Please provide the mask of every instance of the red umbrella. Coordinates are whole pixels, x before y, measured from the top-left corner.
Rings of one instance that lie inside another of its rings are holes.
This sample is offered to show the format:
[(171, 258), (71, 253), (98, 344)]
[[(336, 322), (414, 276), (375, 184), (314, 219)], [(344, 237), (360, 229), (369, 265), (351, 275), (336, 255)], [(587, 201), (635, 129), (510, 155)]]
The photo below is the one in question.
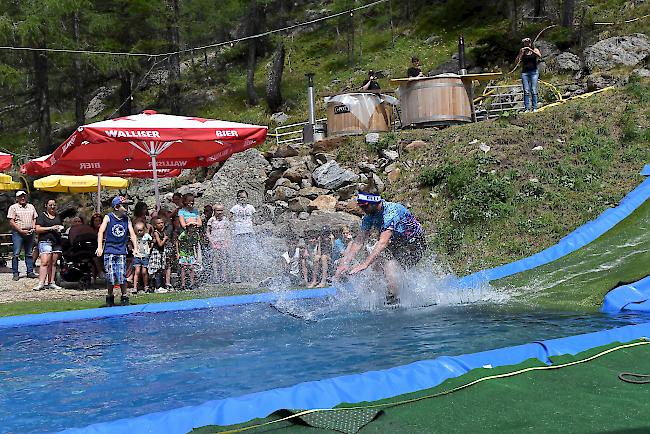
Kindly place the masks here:
[[(78, 175), (80, 171), (66, 171), (62, 169), (55, 169), (49, 163), (51, 154), (36, 158), (25, 163), (20, 168), (20, 172), (27, 175), (32, 176), (65, 175)], [(130, 178), (136, 178), (153, 179), (153, 171), (149, 169), (148, 170), (140, 169), (125, 169), (106, 173), (100, 173), (104, 176), (112, 176)], [(180, 169), (157, 169), (157, 178), (171, 178), (179, 176), (183, 171)]]
[(157, 178), (157, 168), (178, 169), (208, 166), (228, 159), (233, 153), (240, 152), (262, 143), (266, 137), (268, 127), (200, 118), (159, 114), (150, 109), (140, 114), (103, 121), (79, 127), (76, 131), (45, 160), (52, 168), (62, 174), (97, 174), (113, 172), (125, 169), (146, 169), (153, 170), (157, 206), (159, 202)]
[(12, 163), (12, 154), (9, 154), (0, 152), (0, 171), (3, 171), (11, 167)]

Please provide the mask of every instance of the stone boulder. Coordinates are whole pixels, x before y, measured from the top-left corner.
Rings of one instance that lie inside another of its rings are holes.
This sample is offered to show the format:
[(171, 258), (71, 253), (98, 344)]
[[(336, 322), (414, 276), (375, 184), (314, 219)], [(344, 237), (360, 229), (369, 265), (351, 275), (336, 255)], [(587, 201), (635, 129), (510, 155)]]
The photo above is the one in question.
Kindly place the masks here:
[(557, 56), (555, 60), (556, 64), (556, 69), (561, 72), (577, 72), (581, 70), (582, 66), (580, 58), (574, 54), (567, 52), (563, 52)]
[(549, 62), (551, 59), (555, 59), (561, 52), (556, 45), (549, 41), (541, 39), (535, 42), (535, 47), (539, 49), (542, 56), (545, 62)]
[(336, 197), (329, 195), (323, 195), (318, 197), (311, 201), (309, 205), (310, 210), (313, 211), (319, 210), (322, 211), (335, 211), (336, 207), (337, 201)]
[(644, 34), (640, 33), (627, 36), (607, 38), (585, 49), (585, 63), (589, 70), (599, 69), (606, 70), (611, 69), (617, 66), (636, 66), (650, 55), (650, 38)]
[(278, 124), (282, 124), (286, 122), (289, 118), (289, 116), (283, 112), (276, 112), (278, 113), (273, 113), (270, 118), (271, 121), (274, 122)]
[(307, 199), (313, 200), (322, 195), (326, 195), (331, 192), (329, 190), (316, 187), (307, 187), (299, 190), (298, 193), (299, 196), (309, 198)]
[(595, 73), (589, 75), (586, 77), (587, 87), (587, 91), (591, 92), (597, 90), (605, 88), (611, 86), (616, 85), (620, 80), (612, 75), (604, 73)]
[(359, 176), (353, 172), (340, 166), (334, 159), (314, 169), (312, 177), (315, 182), (318, 186), (332, 190), (336, 189), (348, 184), (356, 182), (359, 178)]
[(273, 156), (276, 158), (280, 158), (291, 157), (300, 155), (300, 145), (291, 144), (289, 145), (281, 145), (274, 151)]
[(297, 184), (288, 179), (283, 177), (277, 180), (274, 186), (274, 188), (283, 187), (287, 187), (294, 190), (299, 190), (300, 186)]
[(414, 140), (408, 144), (404, 147), (405, 151), (410, 152), (418, 150), (423, 148), (426, 146), (426, 142), (421, 140)]
[(290, 167), (284, 172), (282, 176), (296, 183), (300, 183), (304, 179), (310, 177), (310, 173), (306, 166), (302, 165), (303, 166), (296, 166)]
[(91, 119), (97, 116), (106, 109), (106, 99), (110, 98), (114, 94), (117, 89), (116, 86), (107, 87), (105, 86), (101, 86), (94, 95), (89, 102), (84, 114), (86, 119)]
[(294, 233), (301, 235), (308, 231), (320, 231), (325, 226), (329, 226), (332, 230), (336, 230), (346, 226), (353, 228), (358, 228), (360, 224), (360, 218), (356, 216), (343, 212), (315, 211), (304, 220), (293, 220), (288, 223), (288, 230)]
[(263, 203), (266, 189), (267, 171), (271, 169), (268, 161), (255, 149), (251, 149), (232, 155), (223, 165), (208, 184), (204, 192), (201, 202), (206, 203), (222, 202), (227, 210), (236, 203), (236, 194), (238, 190), (243, 189), (247, 191), (249, 196), (249, 201), (253, 206), (258, 207)]
[(308, 211), (310, 206), (311, 200), (305, 197), (295, 197), (290, 200), (288, 204), (288, 208), (290, 211), (299, 213)]
[(272, 201), (280, 201), (289, 202), (289, 200), (297, 196), (297, 190), (287, 187), (282, 186), (277, 188), (273, 191)]

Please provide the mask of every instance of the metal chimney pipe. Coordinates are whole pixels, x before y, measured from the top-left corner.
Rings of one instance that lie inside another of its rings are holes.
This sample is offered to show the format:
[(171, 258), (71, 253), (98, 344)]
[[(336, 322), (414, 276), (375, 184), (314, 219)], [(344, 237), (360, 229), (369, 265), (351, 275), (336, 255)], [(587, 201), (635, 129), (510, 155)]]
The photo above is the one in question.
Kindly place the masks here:
[(308, 101), (309, 103), (308, 108), (309, 122), (313, 127), (315, 124), (315, 116), (314, 93), (314, 73), (308, 73), (304, 75), (308, 78)]
[(304, 126), (303, 131), (303, 144), (310, 144), (314, 142), (314, 129), (316, 120), (315, 116), (314, 93), (314, 73), (306, 73), (305, 75), (308, 79), (308, 115), (309, 117), (308, 124)]
[(459, 37), (458, 44), (458, 55), (459, 71), (459, 75), (466, 75), (467, 73), (465, 62), (465, 47), (464, 38), (462, 35)]

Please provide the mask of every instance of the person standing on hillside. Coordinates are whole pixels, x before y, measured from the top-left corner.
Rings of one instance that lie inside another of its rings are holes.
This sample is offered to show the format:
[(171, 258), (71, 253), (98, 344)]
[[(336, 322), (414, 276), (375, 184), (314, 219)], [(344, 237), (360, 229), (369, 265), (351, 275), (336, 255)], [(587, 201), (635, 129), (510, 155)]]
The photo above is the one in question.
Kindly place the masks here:
[[(521, 77), (524, 96), (524, 102), (525, 112), (537, 111), (538, 93), (538, 85), (539, 73), (537, 63), (542, 57), (539, 49), (534, 47), (531, 38), (524, 38), (522, 41), (522, 46), (516, 59), (517, 65), (520, 61), (522, 65)], [(532, 98), (532, 106), (531, 103), (531, 96)]]
[(27, 278), (34, 279), (38, 277), (34, 272), (33, 268), (34, 264), (32, 253), (34, 245), (34, 237), (36, 222), (38, 215), (34, 206), (28, 202), (27, 193), (21, 190), (16, 193), (16, 203), (9, 207), (7, 217), (12, 230), (12, 238), (13, 250), (12, 261), (13, 281), (19, 280), (19, 275), (18, 266), (20, 251), (24, 248), (27, 273)]
[[(402, 272), (415, 266), (422, 258), (426, 249), (426, 243), (422, 226), (403, 204), (384, 201), (379, 195), (359, 192), (357, 199), (357, 203), (365, 215), (362, 219), (360, 232), (346, 251), (344, 256), (340, 261), (334, 279), (338, 279), (346, 272), (351, 275), (356, 274), (375, 264), (382, 266), (387, 283), (386, 304), (390, 305), (399, 303), (399, 276)], [(351, 268), (352, 261), (360, 250), (364, 247), (370, 233), (374, 228), (380, 232), (379, 239), (368, 256), (359, 264)]]

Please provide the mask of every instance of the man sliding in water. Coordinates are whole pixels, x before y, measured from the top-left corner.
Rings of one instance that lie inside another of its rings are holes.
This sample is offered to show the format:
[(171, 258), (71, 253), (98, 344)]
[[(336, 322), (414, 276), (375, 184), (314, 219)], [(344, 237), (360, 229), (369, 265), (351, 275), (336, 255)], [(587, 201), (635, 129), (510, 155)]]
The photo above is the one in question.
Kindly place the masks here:
[[(399, 275), (405, 269), (411, 268), (417, 264), (423, 256), (426, 246), (423, 228), (406, 207), (402, 204), (384, 201), (379, 195), (360, 192), (357, 198), (357, 203), (365, 215), (362, 219), (360, 233), (347, 249), (343, 258), (339, 263), (334, 279), (338, 279), (346, 272), (351, 275), (356, 274), (375, 264), (383, 268), (387, 284), (386, 304), (399, 304)], [(373, 227), (380, 231), (379, 240), (369, 255), (359, 264), (351, 268), (351, 262), (364, 245)]]

